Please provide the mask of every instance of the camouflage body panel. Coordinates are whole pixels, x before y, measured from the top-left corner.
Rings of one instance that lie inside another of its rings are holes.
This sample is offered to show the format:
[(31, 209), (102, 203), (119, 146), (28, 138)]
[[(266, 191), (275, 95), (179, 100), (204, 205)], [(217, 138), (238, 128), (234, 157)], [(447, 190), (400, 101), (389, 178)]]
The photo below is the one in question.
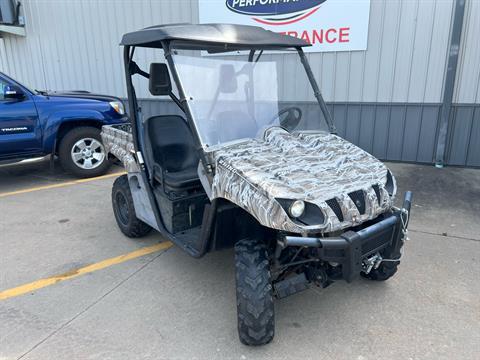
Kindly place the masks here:
[[(221, 148), (213, 153), (217, 170), (213, 179), (211, 198), (225, 198), (244, 209), (252, 215), (263, 225), (274, 229), (297, 233), (327, 233), (351, 227), (374, 218), (390, 209), (393, 205), (393, 199), (385, 188), (388, 170), (384, 164), (366, 152), (338, 136), (324, 132), (291, 134), (278, 127), (269, 129), (265, 134), (264, 140), (254, 139)], [(306, 225), (300, 222), (292, 220), (276, 199), (303, 200), (319, 207), (322, 211), (325, 219), (323, 223)], [(364, 214), (361, 213), (349, 194), (359, 190), (363, 192), (365, 201)], [(344, 216), (342, 222), (326, 201), (335, 198)], [(393, 195), (396, 190), (395, 181), (392, 175)], [(373, 185), (377, 186), (379, 199)]]
[(119, 125), (107, 125), (102, 127), (101, 135), (104, 146), (107, 153), (110, 153), (122, 162), (127, 172), (139, 172), (139, 167), (134, 157), (134, 149), (133, 138), (131, 132), (131, 128), (129, 124), (121, 124)]

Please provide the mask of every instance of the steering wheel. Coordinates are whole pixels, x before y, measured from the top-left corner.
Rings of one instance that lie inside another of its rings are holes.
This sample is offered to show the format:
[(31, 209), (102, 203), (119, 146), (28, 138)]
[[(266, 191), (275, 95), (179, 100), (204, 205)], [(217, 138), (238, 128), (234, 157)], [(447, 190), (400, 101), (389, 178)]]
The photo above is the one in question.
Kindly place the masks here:
[[(281, 110), (273, 118), (270, 122), (269, 125), (273, 124), (276, 119), (280, 119), (280, 125), (288, 131), (294, 130), (298, 125), (302, 117), (302, 112), (299, 107), (291, 106), (293, 107), (288, 107)], [(281, 120), (280, 118), (286, 114), (286, 116)]]

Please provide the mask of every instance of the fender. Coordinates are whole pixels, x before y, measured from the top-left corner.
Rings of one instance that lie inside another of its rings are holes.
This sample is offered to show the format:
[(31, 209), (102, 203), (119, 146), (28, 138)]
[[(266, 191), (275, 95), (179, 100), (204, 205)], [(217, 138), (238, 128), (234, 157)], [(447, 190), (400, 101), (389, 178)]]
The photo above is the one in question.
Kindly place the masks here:
[(88, 121), (101, 127), (102, 125), (111, 123), (112, 119), (106, 119), (102, 112), (90, 109), (73, 109), (71, 110), (61, 110), (50, 114), (43, 124), (44, 131), (43, 138), (43, 148), (45, 153), (51, 154), (54, 150), (56, 138), (58, 134), (58, 131), (61, 125), (67, 123), (72, 123), (80, 121)]

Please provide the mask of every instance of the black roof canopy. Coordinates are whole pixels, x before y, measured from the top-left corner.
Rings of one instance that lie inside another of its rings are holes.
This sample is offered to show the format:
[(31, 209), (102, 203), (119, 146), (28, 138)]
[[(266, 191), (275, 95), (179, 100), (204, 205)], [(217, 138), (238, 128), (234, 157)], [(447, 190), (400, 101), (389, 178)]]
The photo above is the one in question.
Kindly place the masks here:
[(227, 51), (247, 49), (253, 48), (258, 49), (267, 49), (310, 46), (310, 44), (301, 39), (281, 34), (266, 30), (260, 27), (254, 26), (227, 24), (171, 24), (154, 26), (124, 34), (120, 45), (128, 46), (147, 47), (161, 47), (161, 41), (177, 41), (182, 44), (186, 48), (198, 48), (215, 51)]

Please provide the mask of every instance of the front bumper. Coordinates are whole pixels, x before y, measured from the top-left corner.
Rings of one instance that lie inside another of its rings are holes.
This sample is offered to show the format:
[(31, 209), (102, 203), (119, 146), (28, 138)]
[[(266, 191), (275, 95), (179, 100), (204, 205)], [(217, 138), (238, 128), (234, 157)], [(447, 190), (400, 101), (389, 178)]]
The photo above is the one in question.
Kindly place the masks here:
[(383, 219), (373, 224), (358, 231), (348, 231), (337, 237), (326, 238), (322, 237), (308, 237), (286, 236), (284, 240), (284, 246), (296, 246), (313, 247), (318, 248), (319, 259), (327, 262), (338, 263), (342, 265), (342, 275), (344, 280), (350, 282), (359, 276), (364, 269), (363, 261), (380, 251), (383, 258), (395, 261), (399, 261), (401, 256), (401, 249), (404, 243), (405, 237), (405, 230), (407, 229), (412, 199), (412, 192), (406, 192), (402, 209), (399, 209), (385, 215)]

